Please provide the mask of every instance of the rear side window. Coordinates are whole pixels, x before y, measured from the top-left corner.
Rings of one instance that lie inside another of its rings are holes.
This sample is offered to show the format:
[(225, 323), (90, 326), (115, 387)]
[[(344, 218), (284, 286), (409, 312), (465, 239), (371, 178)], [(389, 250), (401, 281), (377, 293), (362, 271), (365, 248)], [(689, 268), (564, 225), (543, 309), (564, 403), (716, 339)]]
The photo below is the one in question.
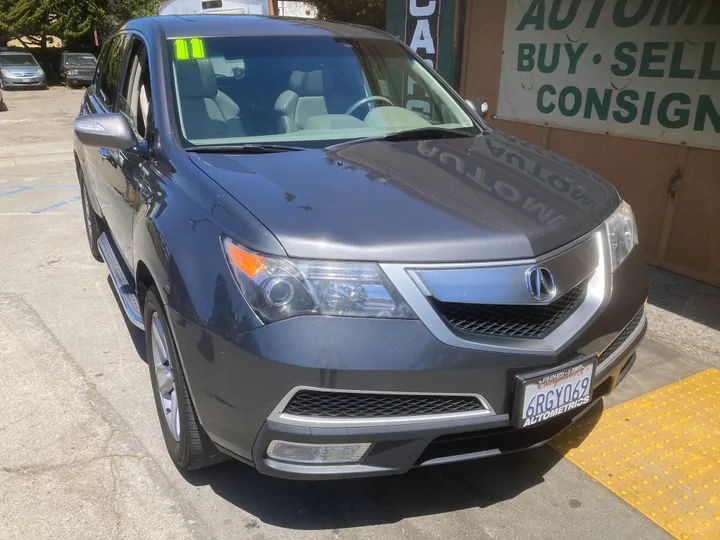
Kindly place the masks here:
[(125, 33), (117, 36), (109, 43), (104, 51), (101, 59), (102, 65), (99, 75), (98, 93), (107, 106), (109, 110), (113, 110), (116, 93), (122, 72), (123, 65), (123, 61), (127, 48), (129, 39)]

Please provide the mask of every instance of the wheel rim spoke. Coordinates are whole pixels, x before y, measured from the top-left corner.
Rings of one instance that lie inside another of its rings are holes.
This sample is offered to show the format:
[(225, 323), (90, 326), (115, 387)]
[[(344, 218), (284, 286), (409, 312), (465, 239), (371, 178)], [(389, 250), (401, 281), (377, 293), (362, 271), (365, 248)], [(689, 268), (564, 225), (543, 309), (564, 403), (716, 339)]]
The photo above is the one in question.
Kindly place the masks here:
[(166, 334), (158, 314), (154, 313), (152, 319), (150, 331), (151, 332), (152, 356), (155, 377), (159, 396), (164, 414), (165, 421), (171, 434), (176, 441), (180, 440), (181, 427), (176, 385), (172, 365), (170, 361)]
[(177, 441), (179, 440), (180, 426), (179, 411), (178, 409), (177, 394), (174, 390), (172, 394), (171, 405), (171, 411), (170, 420), (169, 424), (174, 435)]

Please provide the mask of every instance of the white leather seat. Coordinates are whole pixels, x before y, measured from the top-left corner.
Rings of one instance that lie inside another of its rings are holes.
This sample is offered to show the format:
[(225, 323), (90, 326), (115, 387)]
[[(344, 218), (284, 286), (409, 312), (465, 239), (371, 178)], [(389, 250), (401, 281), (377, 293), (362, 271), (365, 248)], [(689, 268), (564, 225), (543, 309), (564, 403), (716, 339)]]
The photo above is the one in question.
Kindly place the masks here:
[(198, 139), (221, 138), (242, 136), (246, 134), (239, 117), (240, 108), (234, 101), (225, 94), (217, 89), (215, 74), (209, 58), (198, 59), (180, 60), (175, 63), (179, 94), (179, 102), (185, 135), (189, 140)]
[(289, 83), (290, 89), (282, 93), (275, 102), (275, 109), (280, 115), (280, 129), (284, 132), (290, 132), (306, 128), (307, 121), (314, 116), (324, 115), (328, 114), (326, 99), (324, 94), (329, 90), (329, 76), (321, 70), (309, 71), (311, 72), (297, 71), (292, 72)]

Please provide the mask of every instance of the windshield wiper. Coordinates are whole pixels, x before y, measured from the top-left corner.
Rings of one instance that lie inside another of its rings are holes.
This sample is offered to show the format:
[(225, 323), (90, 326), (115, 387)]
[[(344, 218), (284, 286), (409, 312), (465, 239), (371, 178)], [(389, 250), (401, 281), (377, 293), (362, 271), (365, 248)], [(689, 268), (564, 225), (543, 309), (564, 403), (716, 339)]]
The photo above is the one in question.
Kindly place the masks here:
[(335, 149), (355, 144), (378, 141), (401, 141), (433, 139), (471, 137), (475, 137), (476, 134), (460, 129), (444, 128), (430, 126), (395, 132), (380, 136), (356, 139), (340, 143), (327, 148), (328, 149)]
[(282, 152), (302, 151), (306, 150), (305, 148), (281, 145), (267, 144), (261, 144), (248, 143), (236, 145), (211, 145), (188, 147), (187, 151), (200, 153), (251, 154), (277, 153)]

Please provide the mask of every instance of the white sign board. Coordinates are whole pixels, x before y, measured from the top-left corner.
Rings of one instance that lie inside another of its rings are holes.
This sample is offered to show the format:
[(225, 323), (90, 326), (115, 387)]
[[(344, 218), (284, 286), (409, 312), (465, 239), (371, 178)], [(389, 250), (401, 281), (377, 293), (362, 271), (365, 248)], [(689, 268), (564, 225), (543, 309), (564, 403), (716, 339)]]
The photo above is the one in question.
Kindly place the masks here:
[(503, 57), (497, 117), (579, 130), (720, 149), (720, 2), (690, 0), (507, 0), (503, 47)]

